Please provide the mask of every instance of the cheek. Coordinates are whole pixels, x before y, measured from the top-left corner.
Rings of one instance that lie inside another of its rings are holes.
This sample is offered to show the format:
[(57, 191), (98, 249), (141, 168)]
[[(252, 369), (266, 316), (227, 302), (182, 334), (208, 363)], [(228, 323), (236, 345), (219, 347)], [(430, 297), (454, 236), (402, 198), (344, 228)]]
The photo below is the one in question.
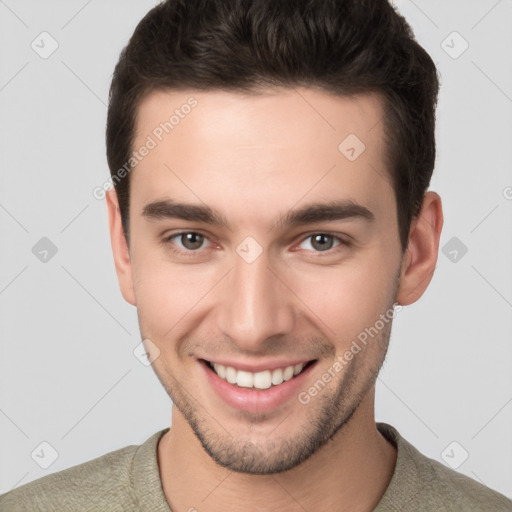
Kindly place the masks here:
[(329, 338), (338, 340), (341, 345), (349, 344), (367, 327), (373, 325), (380, 315), (388, 309), (394, 285), (394, 268), (391, 260), (387, 261), (378, 255), (379, 251), (375, 250), (351, 259), (336, 267), (312, 268), (310, 272), (297, 272), (289, 276), (294, 291), (305, 305), (304, 312)]
[[(282, 278), (291, 291), (283, 290), (280, 302), (284, 307), (287, 303), (293, 303), (300, 314), (306, 317), (308, 322), (323, 332), (330, 340), (337, 340), (340, 345), (349, 345), (365, 327), (371, 326), (388, 307), (393, 289), (395, 268), (392, 254), (386, 247), (376, 245), (353, 255), (335, 266), (306, 264), (297, 263), (282, 269)], [(143, 336), (153, 340), (164, 347), (164, 340), (176, 340), (188, 334), (200, 324), (211, 309), (222, 300), (218, 295), (219, 289), (214, 290), (227, 269), (221, 265), (207, 264), (176, 264), (167, 260), (160, 251), (152, 251), (147, 248), (133, 253), (132, 261), (139, 322)]]
[(158, 340), (168, 337), (177, 338), (181, 329), (200, 307), (199, 302), (212, 286), (208, 277), (204, 272), (204, 266), (202, 271), (192, 265), (178, 265), (172, 264), (167, 261), (161, 261), (161, 257), (157, 256), (152, 257), (148, 251), (141, 258), (134, 258), (133, 269), (135, 278), (134, 282), (139, 320), (144, 336)]

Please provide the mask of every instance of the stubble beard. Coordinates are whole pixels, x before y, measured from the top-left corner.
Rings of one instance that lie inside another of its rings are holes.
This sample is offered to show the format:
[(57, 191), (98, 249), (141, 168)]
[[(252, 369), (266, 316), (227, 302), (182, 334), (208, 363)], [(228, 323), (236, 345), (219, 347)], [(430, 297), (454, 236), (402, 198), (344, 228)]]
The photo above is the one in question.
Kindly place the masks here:
[(268, 436), (263, 444), (250, 440), (250, 431), (256, 425), (260, 424), (267, 418), (267, 414), (253, 415), (240, 411), (241, 420), (248, 425), (245, 438), (235, 437), (200, 404), (166, 369), (153, 367), (158, 378), (176, 407), (188, 423), (204, 449), (217, 464), (236, 472), (257, 475), (270, 475), (290, 470), (308, 459), (347, 425), (367, 394), (374, 386), (387, 352), (391, 331), (391, 320), (370, 343), (380, 345), (369, 349), (376, 351), (376, 360), (367, 371), (360, 356), (368, 347), (363, 347), (360, 353), (355, 354), (350, 364), (344, 367), (335, 389), (331, 390), (334, 379), (329, 385), (322, 389), (310, 403), (303, 405), (297, 401), (297, 407), (305, 408), (307, 414), (298, 433), (293, 435), (278, 427)]

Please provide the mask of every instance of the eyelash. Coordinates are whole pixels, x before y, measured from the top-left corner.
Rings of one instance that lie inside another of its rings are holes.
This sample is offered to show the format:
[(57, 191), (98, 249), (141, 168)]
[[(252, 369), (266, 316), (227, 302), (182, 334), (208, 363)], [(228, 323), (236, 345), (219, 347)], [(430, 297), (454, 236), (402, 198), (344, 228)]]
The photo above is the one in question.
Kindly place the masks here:
[[(163, 244), (171, 247), (171, 250), (177, 254), (183, 256), (194, 256), (202, 249), (190, 250), (186, 250), (178, 249), (174, 243), (171, 240), (184, 234), (196, 234), (202, 236), (208, 241), (208, 237), (202, 233), (197, 231), (181, 231), (164, 238)], [(318, 254), (318, 257), (322, 257), (323, 254), (327, 255), (331, 255), (338, 250), (344, 247), (350, 247), (351, 243), (348, 241), (330, 233), (324, 232), (314, 232), (302, 238), (300, 244), (316, 235), (325, 235), (339, 241), (339, 244), (334, 246), (334, 247), (325, 251), (312, 251)]]

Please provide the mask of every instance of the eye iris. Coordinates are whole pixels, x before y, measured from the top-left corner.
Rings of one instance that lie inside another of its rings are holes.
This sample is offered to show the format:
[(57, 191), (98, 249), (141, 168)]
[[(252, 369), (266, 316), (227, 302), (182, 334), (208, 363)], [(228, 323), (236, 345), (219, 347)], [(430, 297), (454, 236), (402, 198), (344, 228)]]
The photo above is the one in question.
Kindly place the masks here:
[(184, 247), (188, 249), (195, 249), (200, 248), (203, 242), (204, 237), (197, 233), (183, 233), (181, 236), (181, 241)]
[[(204, 240), (204, 236), (200, 234), (192, 232), (181, 234), (181, 241), (184, 247), (191, 250), (200, 248)], [(312, 236), (312, 246), (316, 249), (320, 251), (325, 251), (331, 249), (333, 246), (333, 237), (329, 235), (321, 234), (317, 234)]]
[[(313, 242), (312, 240), (312, 246), (321, 251), (329, 250), (333, 245), (333, 239), (331, 236), (323, 234), (312, 235)], [(320, 241), (320, 245), (319, 246), (315, 245)], [(325, 241), (327, 238), (328, 242), (326, 244)]]

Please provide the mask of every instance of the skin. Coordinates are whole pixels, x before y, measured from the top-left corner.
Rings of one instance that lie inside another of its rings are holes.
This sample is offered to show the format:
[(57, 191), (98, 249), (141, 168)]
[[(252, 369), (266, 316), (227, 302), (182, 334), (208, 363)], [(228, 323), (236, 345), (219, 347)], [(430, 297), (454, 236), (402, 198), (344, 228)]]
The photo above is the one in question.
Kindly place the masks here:
[[(122, 233), (120, 213), (115, 192), (106, 193), (114, 260), (122, 294), (137, 309), (142, 339), (149, 339), (160, 351), (152, 366), (173, 401), (172, 426), (157, 447), (162, 488), (173, 511), (219, 511), (259, 510), (299, 511), (307, 510), (370, 511), (377, 505), (392, 477), (396, 461), (396, 448), (377, 431), (374, 415), (375, 382), (387, 350), (391, 329), (390, 321), (306, 406), (295, 398), (267, 413), (250, 413), (228, 406), (208, 384), (197, 358), (235, 360), (253, 363), (275, 359), (318, 359), (301, 390), (310, 388), (360, 334), (396, 303), (405, 306), (421, 298), (435, 269), (443, 220), (441, 198), (434, 192), (426, 192), (420, 215), (412, 221), (408, 249), (402, 254), (399, 241), (395, 197), (384, 163), (382, 106), (378, 95), (369, 94), (340, 98), (314, 88), (268, 89), (262, 95), (245, 95), (224, 91), (192, 91), (153, 92), (140, 104), (134, 148), (140, 147), (155, 128), (192, 95), (199, 103), (131, 172), (130, 247)], [(285, 227), (275, 224), (285, 213), (308, 204), (350, 198), (374, 213), (374, 222), (351, 218)], [(141, 213), (148, 203), (168, 199), (210, 207), (226, 217), (229, 228), (189, 220), (149, 218)], [(351, 132), (364, 142), (366, 150), (351, 163), (337, 148)], [(248, 235), (255, 239), (263, 252), (249, 264), (235, 250)], [(204, 235), (191, 243), (182, 237), (168, 238), (183, 229)], [(324, 251), (311, 235), (325, 233)]]

